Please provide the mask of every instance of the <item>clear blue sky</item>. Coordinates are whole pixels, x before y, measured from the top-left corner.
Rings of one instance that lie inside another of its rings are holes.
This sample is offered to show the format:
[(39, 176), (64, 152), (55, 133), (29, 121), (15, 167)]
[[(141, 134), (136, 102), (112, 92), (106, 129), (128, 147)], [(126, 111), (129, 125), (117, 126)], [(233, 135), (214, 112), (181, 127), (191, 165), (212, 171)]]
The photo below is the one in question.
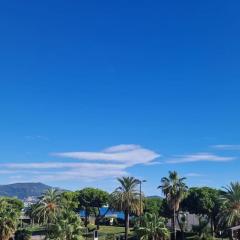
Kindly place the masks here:
[[(0, 165), (0, 182), (41, 181), (48, 184), (74, 189), (90, 186), (101, 187), (110, 191), (116, 186), (115, 176), (127, 174), (146, 179), (145, 190), (147, 194), (158, 194), (156, 189), (162, 176), (166, 175), (169, 170), (177, 170), (181, 175), (188, 176), (188, 185), (207, 185), (219, 187), (239, 179), (240, 129), (240, 94), (240, 28), (239, 1), (208, 0), (196, 1), (90, 1), (19, 1), (1, 1), (0, 6)], [(113, 149), (107, 149), (113, 146), (118, 146)]]

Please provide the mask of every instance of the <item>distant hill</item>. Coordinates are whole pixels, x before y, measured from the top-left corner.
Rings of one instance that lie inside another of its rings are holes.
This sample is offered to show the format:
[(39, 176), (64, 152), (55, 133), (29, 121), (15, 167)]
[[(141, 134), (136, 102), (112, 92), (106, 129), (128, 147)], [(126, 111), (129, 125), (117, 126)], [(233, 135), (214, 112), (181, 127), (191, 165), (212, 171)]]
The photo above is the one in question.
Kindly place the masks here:
[(155, 195), (151, 196), (147, 196), (146, 198), (150, 199), (155, 198), (153, 199), (157, 198), (162, 199), (162, 197)]
[(15, 184), (1, 185), (0, 186), (0, 196), (17, 197), (20, 199), (23, 199), (31, 196), (38, 197), (44, 192), (48, 189), (53, 187), (40, 183), (13, 183)]

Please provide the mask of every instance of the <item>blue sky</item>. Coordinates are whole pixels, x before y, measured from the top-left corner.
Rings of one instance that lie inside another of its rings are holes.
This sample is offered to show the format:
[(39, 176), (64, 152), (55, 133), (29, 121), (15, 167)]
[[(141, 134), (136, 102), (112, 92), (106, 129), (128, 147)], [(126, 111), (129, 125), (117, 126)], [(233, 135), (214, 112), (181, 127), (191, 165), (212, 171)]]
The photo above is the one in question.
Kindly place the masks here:
[(240, 31), (239, 2), (218, 0), (188, 1), (91, 1), (4, 1), (0, 3), (0, 113), (0, 182), (3, 184), (12, 182), (39, 181), (56, 186), (72, 189), (77, 189), (87, 186), (100, 187), (110, 191), (116, 186), (115, 176), (131, 175), (147, 180), (144, 189), (147, 194), (158, 194), (157, 187), (161, 178), (167, 174), (169, 170), (176, 170), (183, 176), (188, 176), (187, 183), (191, 186), (209, 185), (217, 188), (239, 179), (240, 129), (239, 95), (240, 83)]

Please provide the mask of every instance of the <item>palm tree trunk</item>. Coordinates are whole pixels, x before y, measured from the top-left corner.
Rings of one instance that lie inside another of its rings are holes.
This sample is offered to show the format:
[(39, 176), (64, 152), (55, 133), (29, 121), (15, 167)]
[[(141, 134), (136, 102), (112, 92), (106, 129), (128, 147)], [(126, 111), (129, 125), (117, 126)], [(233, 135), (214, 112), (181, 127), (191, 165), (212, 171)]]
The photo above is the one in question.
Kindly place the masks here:
[(184, 240), (184, 230), (182, 225), (179, 219), (179, 215), (177, 212), (176, 217), (178, 224), (179, 227), (181, 232), (181, 239)]
[(88, 212), (86, 208), (85, 209), (85, 217), (84, 224), (86, 228), (88, 224)]
[(125, 240), (129, 239), (128, 238), (129, 224), (129, 213), (127, 210), (125, 213)]
[(176, 215), (175, 206), (173, 209), (173, 226), (174, 236), (174, 240), (176, 240), (176, 223), (175, 218), (176, 220)]
[(212, 236), (214, 239), (215, 235), (215, 232), (214, 225), (212, 217), (210, 217), (211, 227)]

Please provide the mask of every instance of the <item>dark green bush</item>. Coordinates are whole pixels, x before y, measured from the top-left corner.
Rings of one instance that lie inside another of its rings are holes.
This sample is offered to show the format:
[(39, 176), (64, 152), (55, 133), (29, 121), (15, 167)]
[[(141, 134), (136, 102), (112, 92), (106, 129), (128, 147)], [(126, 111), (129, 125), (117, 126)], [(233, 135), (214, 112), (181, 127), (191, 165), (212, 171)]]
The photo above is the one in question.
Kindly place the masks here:
[(20, 229), (22, 230), (17, 230), (15, 234), (15, 240), (29, 240), (31, 239), (31, 235), (30, 231), (28, 231), (25, 229)]

